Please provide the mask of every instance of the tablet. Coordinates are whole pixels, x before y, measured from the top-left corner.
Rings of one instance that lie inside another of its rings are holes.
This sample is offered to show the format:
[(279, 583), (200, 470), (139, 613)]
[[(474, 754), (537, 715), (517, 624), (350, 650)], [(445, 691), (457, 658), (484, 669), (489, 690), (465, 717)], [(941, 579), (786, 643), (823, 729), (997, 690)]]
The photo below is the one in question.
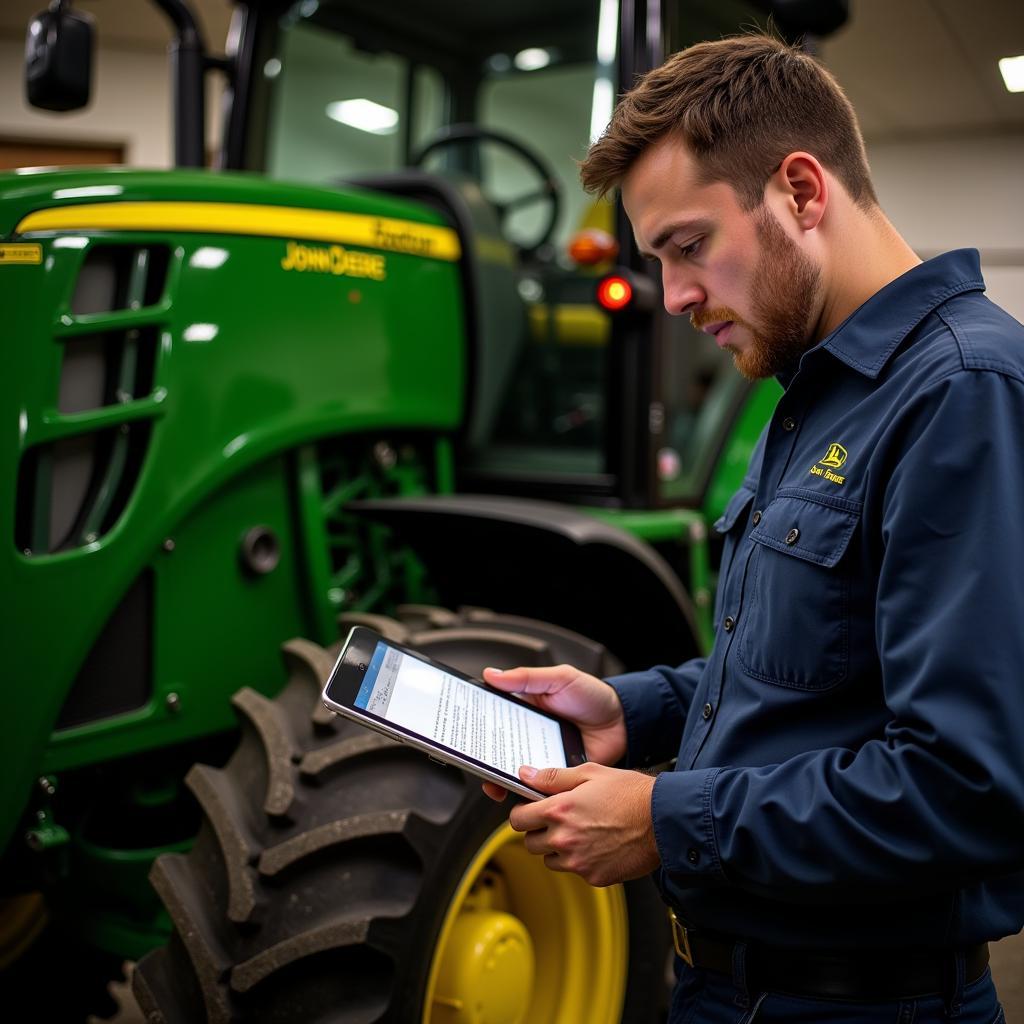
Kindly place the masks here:
[(331, 710), (419, 750), (438, 761), (462, 769), (534, 801), (546, 796), (524, 784), (518, 777), (519, 766), (572, 767), (587, 761), (578, 727), (414, 650), (385, 639), (371, 629), (359, 625), (352, 629), (323, 691), (323, 703)]

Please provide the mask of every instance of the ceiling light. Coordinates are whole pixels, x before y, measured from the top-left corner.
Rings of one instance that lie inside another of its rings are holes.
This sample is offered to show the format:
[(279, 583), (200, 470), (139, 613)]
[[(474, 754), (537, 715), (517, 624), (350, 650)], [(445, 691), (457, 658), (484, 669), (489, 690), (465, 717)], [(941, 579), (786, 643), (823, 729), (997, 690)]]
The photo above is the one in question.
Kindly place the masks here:
[(999, 59), (998, 64), (1007, 90), (1015, 93), (1024, 92), (1024, 55)]
[(519, 51), (514, 58), (514, 64), (519, 70), (526, 71), (538, 70), (547, 66), (551, 61), (551, 55), (549, 51), (543, 48), (534, 47)]
[(396, 131), (399, 119), (398, 111), (364, 98), (350, 100), (333, 102), (327, 105), (326, 112), (328, 117), (336, 121), (369, 133), (383, 135)]

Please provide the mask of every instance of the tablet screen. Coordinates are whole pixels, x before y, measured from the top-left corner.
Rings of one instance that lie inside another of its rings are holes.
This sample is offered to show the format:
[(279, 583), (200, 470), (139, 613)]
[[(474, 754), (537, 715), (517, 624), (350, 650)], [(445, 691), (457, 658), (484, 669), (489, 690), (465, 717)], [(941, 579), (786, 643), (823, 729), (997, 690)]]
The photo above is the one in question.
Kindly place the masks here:
[(540, 767), (567, 767), (559, 723), (517, 700), (506, 699), (478, 685), (466, 681), (379, 641), (371, 658), (354, 703), (359, 708), (516, 778), (521, 765)]

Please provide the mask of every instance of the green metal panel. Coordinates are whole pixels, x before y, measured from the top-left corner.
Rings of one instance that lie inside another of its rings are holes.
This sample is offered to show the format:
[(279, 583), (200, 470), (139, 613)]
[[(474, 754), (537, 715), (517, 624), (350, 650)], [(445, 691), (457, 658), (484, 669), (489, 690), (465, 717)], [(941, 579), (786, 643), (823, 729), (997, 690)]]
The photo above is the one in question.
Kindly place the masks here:
[[(302, 511), (294, 503), (299, 469), (293, 450), (324, 438), (386, 430), (449, 432), (462, 418), (465, 343), (457, 263), (384, 248), (386, 279), (283, 269), (289, 239), (249, 233), (136, 229), (41, 232), (25, 240), (12, 232), (33, 211), (103, 202), (260, 204), (399, 219), (427, 226), (440, 223), (434, 211), (370, 194), (284, 186), (241, 175), (170, 172), (95, 171), (0, 175), (0, 244), (29, 241), (41, 246), (40, 264), (0, 263), (0, 301), (5, 372), (0, 377), (0, 421), (6, 425), (0, 452), (0, 476), (7, 499), (0, 507), (0, 583), (5, 609), (0, 635), (9, 660), (0, 696), (6, 766), (0, 796), (0, 845), (5, 843), (37, 775), (187, 739), (231, 724), (226, 695), (243, 683), (270, 690), (280, 679), (277, 646), (295, 633), (323, 637), (333, 612), (307, 566)], [(40, 452), (35, 491), (46, 496), (50, 451), (39, 446), (103, 430), (113, 430), (112, 480), (133, 485), (119, 518), (103, 532), (100, 505), (76, 547), (46, 554), (47, 508), (38, 500), (28, 556), (15, 548), (16, 501), (31, 506), (31, 494), (18, 492), (18, 471), (27, 452)], [(129, 587), (147, 567), (153, 574), (152, 698), (135, 711), (52, 735), (54, 723), (86, 655)], [(58, 404), (64, 351), (87, 337), (128, 338), (131, 331), (155, 340), (153, 386), (143, 395), (122, 394), (100, 408), (61, 412)], [(148, 306), (75, 314), (70, 305), (83, 264), (99, 244), (168, 254), (166, 285)], [(268, 525), (281, 541), (281, 564), (268, 576), (249, 576), (238, 561), (240, 536), (253, 525)], [(141, 467), (133, 478), (116, 450), (121, 431), (149, 425)], [(450, 481), (450, 452), (438, 446), (442, 479)], [(296, 234), (314, 248), (317, 238)]]
[[(294, 547), (284, 457), (265, 460), (232, 480), (231, 486), (213, 493), (167, 533), (168, 551), (159, 545), (149, 564), (155, 576), (154, 599), (153, 699), (140, 711), (119, 716), (115, 726), (109, 719), (54, 733), (44, 759), (45, 770), (57, 771), (183, 740), (193, 735), (230, 727), (235, 720), (225, 696), (244, 684), (268, 692), (284, 681), (278, 649), (282, 637), (302, 634), (309, 618), (303, 600), (305, 581)], [(265, 576), (253, 577), (243, 570), (239, 557), (239, 542), (249, 526), (267, 525), (281, 541), (281, 559), (277, 570)]]
[(761, 381), (755, 386), (735, 422), (715, 468), (712, 479), (705, 496), (703, 510), (708, 522), (713, 522), (721, 516), (729, 499), (741, 484), (762, 429), (769, 420), (782, 393), (781, 387), (775, 379)]

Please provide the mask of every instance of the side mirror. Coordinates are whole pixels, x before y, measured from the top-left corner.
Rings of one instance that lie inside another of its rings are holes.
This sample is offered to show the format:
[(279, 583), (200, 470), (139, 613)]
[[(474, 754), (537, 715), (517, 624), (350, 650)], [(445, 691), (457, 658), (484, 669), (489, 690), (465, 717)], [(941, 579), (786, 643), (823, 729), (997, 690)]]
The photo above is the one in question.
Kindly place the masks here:
[(66, 0), (54, 0), (50, 9), (35, 16), (30, 23), (26, 39), (26, 94), (31, 106), (54, 111), (68, 111), (82, 108), (89, 103), (94, 31), (91, 15), (71, 11)]

